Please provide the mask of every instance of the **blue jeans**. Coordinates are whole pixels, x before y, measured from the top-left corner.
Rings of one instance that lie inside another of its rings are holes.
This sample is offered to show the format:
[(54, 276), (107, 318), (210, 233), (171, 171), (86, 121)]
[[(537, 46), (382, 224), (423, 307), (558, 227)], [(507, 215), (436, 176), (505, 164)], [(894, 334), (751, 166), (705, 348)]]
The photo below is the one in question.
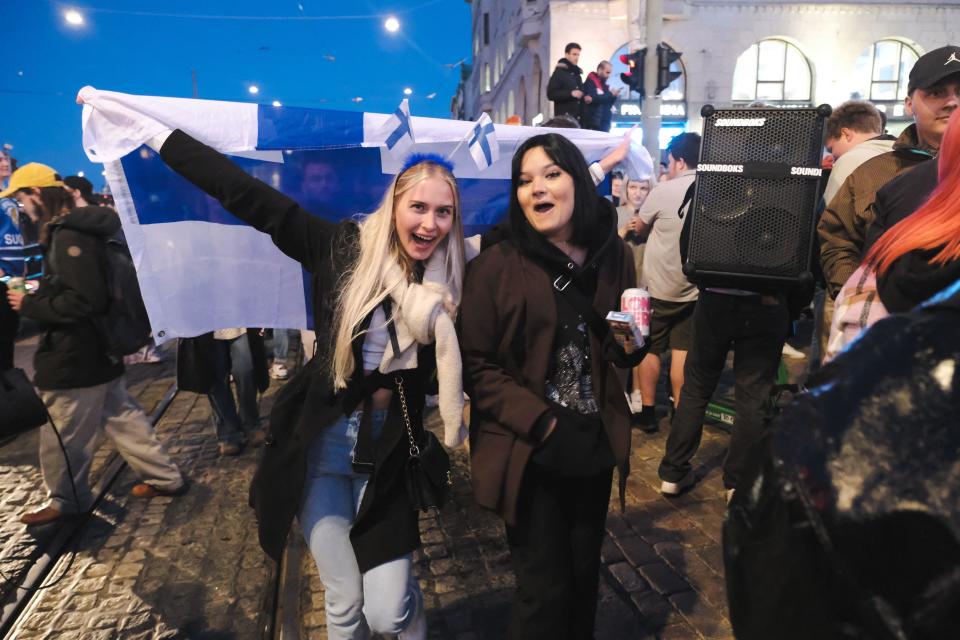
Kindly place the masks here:
[[(257, 401), (257, 389), (249, 341), (246, 334), (232, 340), (215, 340), (214, 382), (208, 394), (218, 441), (224, 443), (239, 443), (245, 440), (245, 433), (261, 428)], [(239, 406), (235, 403), (229, 380), (232, 372), (237, 389), (237, 399)]]
[[(368, 475), (352, 471), (351, 461), (362, 412), (358, 410), (349, 416), (343, 416), (314, 439), (309, 448), (304, 500), (299, 517), (300, 526), (316, 563), (325, 591), (328, 639), (332, 640), (367, 639), (371, 632), (388, 635), (401, 634), (423, 608), (423, 597), (416, 579), (412, 573), (412, 554), (408, 554), (361, 574), (349, 537), (352, 525), (367, 485)], [(372, 417), (374, 441), (380, 437), (387, 411), (375, 411)]]
[(274, 361), (285, 365), (289, 348), (289, 333), (288, 329), (275, 329), (273, 331), (273, 353)]

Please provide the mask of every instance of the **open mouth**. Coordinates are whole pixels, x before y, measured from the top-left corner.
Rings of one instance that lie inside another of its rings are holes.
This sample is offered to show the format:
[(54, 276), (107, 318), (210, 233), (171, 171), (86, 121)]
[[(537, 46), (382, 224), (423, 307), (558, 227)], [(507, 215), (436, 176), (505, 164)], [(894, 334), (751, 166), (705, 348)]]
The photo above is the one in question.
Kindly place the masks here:
[(428, 237), (422, 236), (411, 232), (411, 237), (416, 245), (422, 247), (426, 247), (430, 245), (434, 242), (435, 238)]
[(540, 213), (546, 213), (550, 211), (554, 207), (553, 203), (539, 203), (535, 204), (533, 208), (535, 212)]

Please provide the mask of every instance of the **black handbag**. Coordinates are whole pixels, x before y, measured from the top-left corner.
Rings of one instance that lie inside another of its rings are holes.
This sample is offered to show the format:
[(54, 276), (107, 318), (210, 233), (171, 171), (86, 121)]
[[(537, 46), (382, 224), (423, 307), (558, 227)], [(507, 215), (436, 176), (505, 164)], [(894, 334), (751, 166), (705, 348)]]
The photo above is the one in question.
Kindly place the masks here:
[(46, 407), (39, 397), (22, 369), (12, 368), (0, 372), (0, 438), (8, 438), (41, 426), (46, 422), (48, 416)]
[(404, 469), (406, 489), (414, 510), (422, 512), (438, 512), (447, 502), (452, 481), (449, 456), (436, 436), (431, 432), (421, 427), (418, 437), (414, 434), (405, 397), (402, 377), (397, 375), (394, 379), (396, 384), (409, 443), (409, 455)]

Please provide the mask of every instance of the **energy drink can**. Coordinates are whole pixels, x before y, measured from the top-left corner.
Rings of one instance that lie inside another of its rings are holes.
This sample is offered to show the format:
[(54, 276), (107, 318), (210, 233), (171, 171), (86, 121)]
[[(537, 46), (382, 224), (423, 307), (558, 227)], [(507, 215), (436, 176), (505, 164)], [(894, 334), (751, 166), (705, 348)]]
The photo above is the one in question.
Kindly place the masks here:
[(624, 291), (621, 297), (621, 311), (627, 312), (632, 314), (636, 324), (644, 337), (650, 337), (651, 300), (649, 292), (645, 289), (641, 288), (632, 288)]
[(20, 277), (11, 277), (8, 279), (7, 286), (8, 290), (15, 291), (25, 294), (27, 293), (26, 283), (24, 278)]

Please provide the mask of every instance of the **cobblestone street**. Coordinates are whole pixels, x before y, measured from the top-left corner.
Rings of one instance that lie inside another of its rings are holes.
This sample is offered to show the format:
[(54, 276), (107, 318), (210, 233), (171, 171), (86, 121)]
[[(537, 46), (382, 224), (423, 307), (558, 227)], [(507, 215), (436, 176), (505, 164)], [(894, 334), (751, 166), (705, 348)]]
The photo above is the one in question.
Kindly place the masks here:
[[(186, 496), (139, 501), (128, 494), (136, 479), (125, 469), (70, 546), (76, 559), (61, 558), (46, 581), (61, 580), (33, 598), (10, 637), (26, 640), (62, 638), (121, 639), (176, 638), (268, 638), (274, 625), (272, 603), (279, 600), (278, 619), (300, 638), (326, 639), (323, 592), (312, 560), (299, 535), (291, 537), (287, 566), (277, 569), (259, 549), (252, 513), (247, 506), (247, 487), (257, 459), (255, 449), (233, 458), (219, 458), (207, 399), (192, 393), (178, 393), (159, 422), (156, 430), (192, 484)], [(732, 638), (726, 612), (720, 539), (725, 503), (719, 470), (729, 435), (709, 425), (695, 463), (700, 483), (678, 499), (661, 497), (657, 470), (667, 431), (649, 435), (635, 431), (626, 512), (620, 514), (614, 487), (604, 546), (597, 638)], [(454, 451), (454, 499), (438, 525), (431, 517), (421, 520), (424, 545), (415, 563), (427, 601), (430, 637), (472, 640), (503, 637), (514, 583), (502, 524), (497, 517), (476, 507), (470, 492), (466, 451)], [(15, 518), (24, 510), (43, 502), (34, 432), (0, 449), (0, 477), (5, 517), (0, 528), (4, 573), (14, 574), (39, 544)], [(173, 382), (172, 352), (163, 364), (133, 366), (127, 375), (134, 393), (149, 413)], [(111, 448), (104, 445), (94, 466), (94, 479), (109, 460)], [(267, 416), (278, 382), (261, 398), (261, 415)], [(275, 594), (278, 570), (288, 578)]]

